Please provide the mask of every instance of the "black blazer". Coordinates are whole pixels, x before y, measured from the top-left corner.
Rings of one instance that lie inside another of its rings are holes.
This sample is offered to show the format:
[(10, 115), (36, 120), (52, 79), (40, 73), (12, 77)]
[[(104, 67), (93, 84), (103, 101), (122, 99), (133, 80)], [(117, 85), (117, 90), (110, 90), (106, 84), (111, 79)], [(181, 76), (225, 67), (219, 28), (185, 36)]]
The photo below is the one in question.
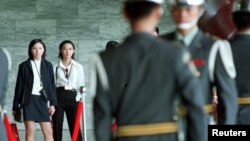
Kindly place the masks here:
[[(25, 94), (24, 97), (24, 105), (26, 105), (29, 103), (33, 85), (34, 78), (32, 70), (31, 62), (31, 59), (27, 59), (26, 61), (22, 62), (19, 66), (19, 67), (16, 84), (12, 110), (15, 111), (18, 107), (19, 104), (22, 103), (23, 94)], [(50, 101), (50, 105), (56, 105), (57, 103), (56, 93), (56, 89), (53, 71), (53, 67), (52, 64), (48, 61), (44, 59), (42, 59), (41, 62), (41, 79), (42, 77), (43, 86), (47, 93), (49, 101)]]

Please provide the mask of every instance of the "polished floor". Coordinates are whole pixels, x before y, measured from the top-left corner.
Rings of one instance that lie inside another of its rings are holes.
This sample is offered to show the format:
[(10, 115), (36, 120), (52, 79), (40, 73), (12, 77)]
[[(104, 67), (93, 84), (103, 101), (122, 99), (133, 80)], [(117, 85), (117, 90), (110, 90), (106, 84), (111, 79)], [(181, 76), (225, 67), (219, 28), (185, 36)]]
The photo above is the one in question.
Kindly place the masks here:
[[(35, 132), (35, 141), (43, 141), (43, 135), (41, 130), (39, 129), (38, 128)], [(71, 141), (71, 136), (70, 138), (69, 130), (65, 129), (64, 131), (63, 129), (63, 140), (61, 141)], [(92, 130), (88, 130), (87, 133), (87, 141), (95, 141), (93, 136), (93, 132)], [(20, 141), (25, 141), (25, 131), (23, 130), (19, 130), (19, 133)]]

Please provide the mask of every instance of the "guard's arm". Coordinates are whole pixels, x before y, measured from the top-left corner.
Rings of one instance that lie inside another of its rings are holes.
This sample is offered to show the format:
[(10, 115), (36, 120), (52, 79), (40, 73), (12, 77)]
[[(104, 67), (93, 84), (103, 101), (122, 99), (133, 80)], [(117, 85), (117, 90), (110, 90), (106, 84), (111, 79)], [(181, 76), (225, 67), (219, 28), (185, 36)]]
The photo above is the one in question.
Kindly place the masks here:
[(110, 103), (109, 87), (108, 80), (106, 71), (103, 65), (101, 58), (98, 55), (94, 57), (93, 65), (92, 67), (94, 68), (93, 72), (95, 72), (95, 76), (93, 73), (94, 78), (90, 78), (92, 79), (96, 79), (91, 81), (96, 81), (91, 83), (97, 86), (92, 86), (90, 87), (95, 87), (94, 108), (94, 120), (95, 134), (96, 140), (109, 141), (111, 140), (112, 134), (111, 130), (112, 122), (111, 101)]
[(187, 138), (191, 141), (202, 141), (206, 139), (206, 129), (207, 129), (204, 110), (203, 111), (204, 101), (204, 97), (202, 91), (202, 87), (198, 81), (197, 77), (199, 75), (193, 63), (191, 62), (189, 53), (182, 51), (177, 59), (176, 65), (177, 63), (177, 82), (179, 86), (180, 94), (181, 92), (182, 96), (186, 103), (188, 113), (187, 118), (188, 130), (187, 128), (188, 133)]
[(220, 54), (218, 53), (216, 58), (214, 74), (214, 82), (217, 89), (218, 97), (218, 101), (217, 110), (219, 114), (218, 117), (218, 124), (235, 124), (238, 107), (237, 98), (237, 91), (235, 82), (234, 78), (230, 76), (226, 70), (227, 68), (223, 64), (221, 57), (222, 54)]

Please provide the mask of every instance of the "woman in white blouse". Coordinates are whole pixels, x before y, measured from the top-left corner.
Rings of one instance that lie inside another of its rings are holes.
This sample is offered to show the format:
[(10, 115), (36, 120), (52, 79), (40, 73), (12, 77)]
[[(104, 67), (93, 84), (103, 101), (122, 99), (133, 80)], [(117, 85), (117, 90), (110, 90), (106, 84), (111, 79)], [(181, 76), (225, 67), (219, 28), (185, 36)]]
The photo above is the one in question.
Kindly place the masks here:
[[(64, 113), (65, 111), (71, 136), (73, 132), (74, 128), (75, 118), (76, 120), (77, 103), (80, 99), (82, 92), (81, 88), (84, 86), (84, 82), (85, 82), (83, 66), (76, 61), (74, 60), (75, 48), (73, 42), (69, 40), (64, 40), (66, 41), (61, 42), (59, 46), (59, 56), (58, 56), (60, 59), (59, 63), (55, 66), (55, 73), (57, 92), (57, 96), (58, 104), (56, 107), (56, 111), (54, 115), (53, 116), (53, 132), (55, 141), (62, 141), (62, 135), (63, 123)], [(78, 141), (82, 140), (81, 132), (79, 131), (78, 137)]]
[(12, 110), (13, 110), (13, 116), (16, 116), (16, 112), (19, 106), (23, 106), (23, 114), (25, 129), (25, 141), (34, 141), (35, 122), (39, 122), (44, 136), (44, 141), (53, 141), (52, 130), (50, 116), (54, 114), (55, 110), (55, 105), (57, 104), (56, 95), (56, 89), (54, 81), (53, 65), (49, 61), (45, 60), (46, 51), (46, 47), (41, 39), (35, 39), (30, 42), (28, 50), (29, 57), (26, 61), (22, 62), (19, 66), (17, 79), (16, 84)]

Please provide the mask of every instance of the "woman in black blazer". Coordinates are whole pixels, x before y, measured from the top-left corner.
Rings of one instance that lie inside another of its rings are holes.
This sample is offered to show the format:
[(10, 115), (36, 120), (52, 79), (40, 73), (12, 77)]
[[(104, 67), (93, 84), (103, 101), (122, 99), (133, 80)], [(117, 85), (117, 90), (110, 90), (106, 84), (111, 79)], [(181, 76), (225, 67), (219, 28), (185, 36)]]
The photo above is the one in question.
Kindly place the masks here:
[(34, 141), (34, 134), (35, 122), (39, 122), (44, 135), (44, 141), (53, 141), (52, 130), (50, 120), (50, 116), (54, 114), (55, 110), (55, 105), (57, 104), (56, 95), (56, 90), (52, 64), (49, 61), (45, 60), (46, 49), (45, 45), (41, 39), (35, 39), (30, 42), (28, 50), (29, 57), (26, 61), (22, 62), (19, 66), (18, 74), (16, 83), (15, 92), (13, 103), (13, 116), (15, 116), (18, 106), (23, 105), (23, 110), (25, 129), (26, 130), (25, 139), (27, 141)]

